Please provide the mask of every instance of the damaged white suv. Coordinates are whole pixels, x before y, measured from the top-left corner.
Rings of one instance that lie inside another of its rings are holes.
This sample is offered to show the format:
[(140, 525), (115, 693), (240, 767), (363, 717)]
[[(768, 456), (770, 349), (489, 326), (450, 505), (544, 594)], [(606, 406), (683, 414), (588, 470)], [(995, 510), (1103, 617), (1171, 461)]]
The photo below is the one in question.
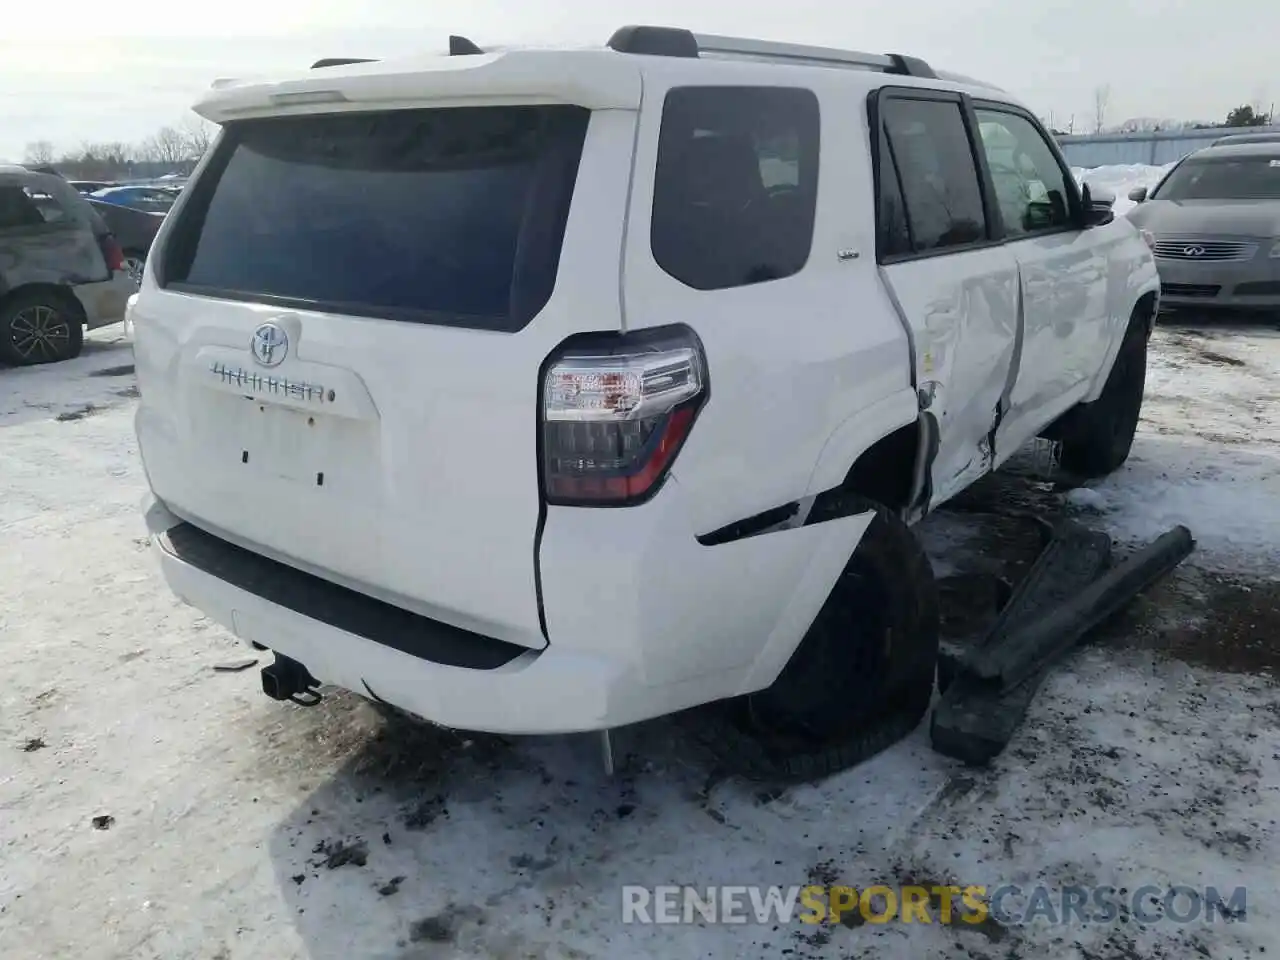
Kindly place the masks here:
[(141, 401), (135, 425), (153, 499), (146, 514), (166, 579), (178, 595), (276, 659), (262, 677), (272, 697), (305, 701), (334, 684), (447, 727), (515, 734), (603, 730), (721, 700), (765, 743), (877, 743), (916, 724), (931, 699), (938, 642), (933, 576), (909, 526), (1041, 435), (1061, 440), (1061, 464), (1080, 475), (1104, 475), (1126, 460), (1141, 407), (1147, 344), (1159, 289), (1153, 258), (1137, 229), (1078, 184), (1036, 117), (1003, 92), (896, 54), (881, 56), (631, 26), (601, 49), (484, 51), (453, 37), (450, 54), (391, 61), (329, 61), (278, 82), (220, 82), (196, 107), (222, 131), (158, 234), (131, 312)]

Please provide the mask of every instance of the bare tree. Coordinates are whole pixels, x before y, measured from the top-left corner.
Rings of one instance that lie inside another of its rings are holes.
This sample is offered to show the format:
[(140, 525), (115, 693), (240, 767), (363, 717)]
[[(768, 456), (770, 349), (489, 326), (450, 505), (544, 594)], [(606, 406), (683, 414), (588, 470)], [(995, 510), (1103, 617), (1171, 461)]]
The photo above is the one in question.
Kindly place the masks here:
[(1094, 133), (1100, 133), (1104, 131), (1111, 92), (1109, 85), (1103, 85), (1096, 88), (1094, 92)]
[(54, 146), (50, 140), (39, 140), (27, 144), (24, 153), (24, 162), (34, 165), (44, 165), (51, 164), (55, 158)]
[(198, 161), (206, 153), (212, 142), (215, 129), (212, 124), (197, 116), (193, 116), (185, 120), (181, 128), (181, 132), (185, 139), (186, 155), (184, 159)]
[(157, 163), (175, 165), (188, 158), (188, 147), (186, 135), (175, 127), (165, 126), (141, 144), (138, 152), (141, 159)]

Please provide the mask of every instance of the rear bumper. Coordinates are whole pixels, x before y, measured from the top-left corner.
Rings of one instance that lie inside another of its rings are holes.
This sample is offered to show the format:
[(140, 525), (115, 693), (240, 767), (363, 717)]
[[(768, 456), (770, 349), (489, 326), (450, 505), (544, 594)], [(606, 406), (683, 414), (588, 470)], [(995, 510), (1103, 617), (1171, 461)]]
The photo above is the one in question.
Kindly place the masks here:
[(592, 731), (625, 725), (768, 686), (776, 678), (816, 614), (872, 517), (866, 514), (710, 547), (700, 546), (683, 522), (682, 502), (674, 479), (660, 497), (635, 510), (553, 510), (547, 519), (541, 558), (550, 645), (534, 651), (471, 635), (475, 649), (488, 652), (474, 659), (407, 638), (433, 626), (402, 621), (397, 636), (337, 609), (331, 601), (307, 606), (263, 582), (266, 574), (237, 575), (178, 545), (183, 522), (154, 498), (147, 507), (147, 523), (165, 580), (177, 595), (249, 643), (257, 643), (301, 663), (320, 682), (376, 698), (446, 727), (504, 734), (544, 734)]
[(72, 288), (84, 311), (87, 330), (123, 321), (129, 297), (138, 290), (126, 271), (115, 271), (110, 280), (99, 282), (81, 284)]

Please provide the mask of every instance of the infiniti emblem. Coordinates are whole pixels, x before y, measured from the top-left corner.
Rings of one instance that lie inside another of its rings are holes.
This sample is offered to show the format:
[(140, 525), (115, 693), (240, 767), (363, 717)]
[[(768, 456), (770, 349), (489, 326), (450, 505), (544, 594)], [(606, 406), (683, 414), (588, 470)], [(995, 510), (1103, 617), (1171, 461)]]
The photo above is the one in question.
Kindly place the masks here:
[(279, 365), (287, 356), (289, 345), (288, 337), (283, 329), (275, 323), (268, 322), (261, 325), (254, 332), (251, 341), (251, 351), (256, 361), (263, 366), (272, 367)]
[(1190, 246), (1184, 247), (1183, 252), (1184, 255), (1190, 257), (1202, 257), (1207, 252), (1203, 246), (1195, 245)]

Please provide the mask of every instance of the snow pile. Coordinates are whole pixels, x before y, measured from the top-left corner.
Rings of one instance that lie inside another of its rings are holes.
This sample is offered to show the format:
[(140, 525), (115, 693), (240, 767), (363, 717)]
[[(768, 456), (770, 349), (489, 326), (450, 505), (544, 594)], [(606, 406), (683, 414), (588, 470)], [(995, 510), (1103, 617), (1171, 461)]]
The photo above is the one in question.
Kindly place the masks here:
[(1117, 198), (1114, 207), (1116, 214), (1123, 214), (1134, 206), (1134, 202), (1128, 199), (1128, 192), (1138, 186), (1153, 187), (1171, 169), (1172, 164), (1161, 166), (1152, 166), (1139, 164), (1105, 166), (1094, 168), (1072, 168), (1072, 172), (1078, 182), (1082, 184), (1088, 182), (1091, 187), (1103, 187), (1113, 192)]
[(1065, 498), (1068, 504), (1079, 509), (1101, 512), (1106, 510), (1108, 506), (1107, 498), (1096, 490), (1090, 488), (1082, 487), (1069, 492)]

